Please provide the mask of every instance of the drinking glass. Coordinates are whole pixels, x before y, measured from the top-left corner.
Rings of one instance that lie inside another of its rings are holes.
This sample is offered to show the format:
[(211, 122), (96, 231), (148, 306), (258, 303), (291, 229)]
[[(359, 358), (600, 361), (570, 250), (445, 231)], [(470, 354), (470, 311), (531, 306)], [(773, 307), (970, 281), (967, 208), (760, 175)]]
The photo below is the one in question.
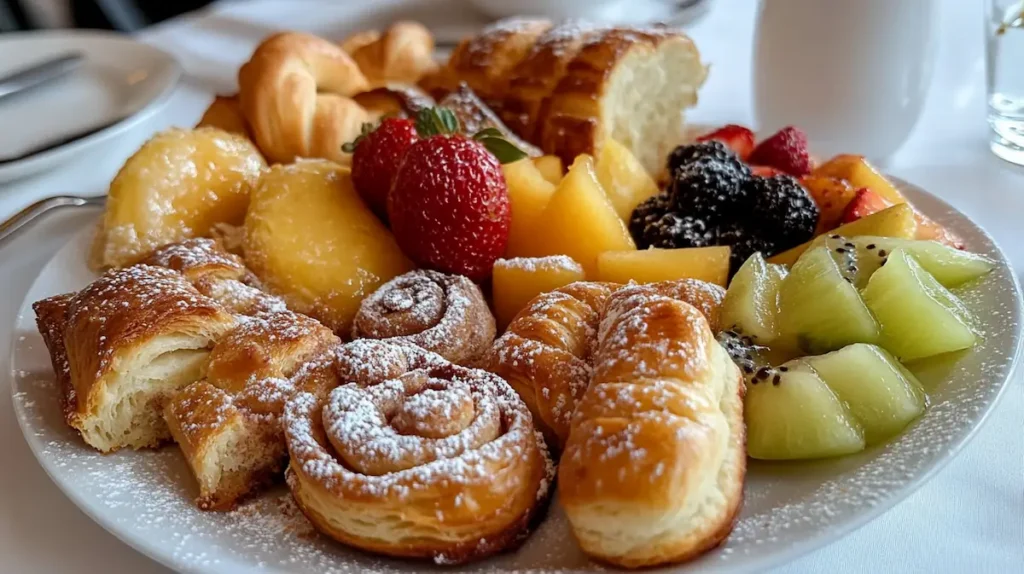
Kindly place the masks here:
[(985, 0), (986, 65), (987, 81), (988, 122), (991, 128), (990, 147), (997, 157), (1019, 165), (1024, 165), (1024, 0)]

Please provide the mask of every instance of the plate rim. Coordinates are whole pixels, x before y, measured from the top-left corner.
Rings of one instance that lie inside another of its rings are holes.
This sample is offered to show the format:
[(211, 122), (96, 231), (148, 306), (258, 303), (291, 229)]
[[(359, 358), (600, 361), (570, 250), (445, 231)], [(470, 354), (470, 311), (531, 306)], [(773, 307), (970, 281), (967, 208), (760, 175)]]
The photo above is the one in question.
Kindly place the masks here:
[(38, 174), (48, 165), (72, 158), (87, 148), (101, 143), (148, 120), (165, 107), (175, 92), (184, 74), (184, 67), (170, 52), (132, 36), (101, 30), (42, 30), (13, 32), (0, 38), (0, 48), (6, 44), (29, 40), (52, 41), (70, 38), (117, 44), (126, 44), (136, 48), (141, 47), (157, 57), (164, 59), (168, 70), (168, 79), (159, 92), (135, 112), (101, 129), (68, 143), (38, 152), (8, 164), (0, 165), (0, 182), (16, 182)]
[[(1004, 250), (987, 230), (961, 211), (938, 196), (901, 178), (885, 174), (900, 190), (910, 190), (912, 196), (921, 195), (936, 206), (966, 220), (992, 245), (997, 263), (1005, 266), (1016, 305), (1014, 311), (1018, 320), (1008, 366), (997, 390), (969, 429), (924, 471), (902, 486), (889, 492), (885, 498), (843, 522), (825, 527), (780, 552), (763, 554), (746, 562), (724, 566), (725, 571), (758, 571), (784, 565), (842, 539), (895, 507), (930, 481), (954, 459), (976, 437), (1004, 396), (1020, 365), (1024, 348), (1024, 300), (1019, 279)], [(234, 571), (237, 561), (199, 567), (177, 560), (175, 555), (128, 528), (120, 529), (115, 520), (90, 503), (68, 484), (55, 478), (54, 462), (40, 453), (37, 444), (28, 437), (32, 431), (28, 426), (26, 407), (17, 395), (17, 379), (14, 367), (14, 358), (18, 342), (13, 336), (9, 350), (10, 368), (0, 375), (9, 377), (13, 409), (24, 439), (39, 464), (50, 479), (71, 502), (97, 524), (131, 548), (164, 566), (179, 571), (215, 572)], [(92, 230), (92, 225), (87, 225), (49, 259), (30, 286), (11, 327), (13, 334), (27, 311), (31, 312), (29, 296), (34, 290), (42, 273), (56, 256), (71, 243), (79, 241)], [(686, 563), (655, 570), (670, 572)], [(724, 568), (708, 565), (713, 572)], [(282, 571), (270, 567), (267, 571)]]

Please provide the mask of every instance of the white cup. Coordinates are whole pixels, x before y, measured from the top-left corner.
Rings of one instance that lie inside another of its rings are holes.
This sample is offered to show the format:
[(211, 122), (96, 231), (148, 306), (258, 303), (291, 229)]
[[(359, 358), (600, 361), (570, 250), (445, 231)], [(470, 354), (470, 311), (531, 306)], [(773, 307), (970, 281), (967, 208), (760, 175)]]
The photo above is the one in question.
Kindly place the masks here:
[(761, 0), (754, 45), (754, 107), (759, 129), (766, 134), (791, 124), (807, 131), (813, 153), (826, 156), (842, 153), (856, 153), (883, 162), (903, 144), (919, 117), (931, 80), (936, 40), (938, 1), (924, 0)]

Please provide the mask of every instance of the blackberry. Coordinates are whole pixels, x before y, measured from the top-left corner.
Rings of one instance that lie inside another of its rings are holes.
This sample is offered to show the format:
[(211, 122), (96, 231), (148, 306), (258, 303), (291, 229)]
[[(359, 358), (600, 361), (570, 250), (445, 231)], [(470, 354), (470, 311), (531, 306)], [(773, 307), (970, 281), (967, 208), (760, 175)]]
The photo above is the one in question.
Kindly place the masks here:
[(765, 178), (757, 176), (746, 181), (745, 188), (750, 197), (753, 209), (761, 225), (768, 230), (778, 249), (782, 250), (804, 243), (812, 238), (819, 218), (819, 209), (806, 190), (794, 177), (782, 175)]
[(635, 242), (639, 245), (642, 243), (642, 239), (645, 233), (645, 229), (671, 210), (671, 200), (665, 191), (640, 203), (632, 212), (628, 225), (629, 231)]
[(672, 199), (674, 210), (681, 214), (695, 216), (712, 223), (725, 219), (728, 214), (746, 211), (748, 200), (746, 183), (750, 180), (751, 175), (748, 167), (741, 164), (733, 165), (707, 161), (699, 161), (688, 165), (675, 172), (668, 191)]
[(667, 212), (660, 217), (649, 222), (635, 239), (638, 248), (645, 249), (649, 247), (670, 249), (688, 247), (702, 247), (710, 245), (713, 236), (707, 232), (706, 224), (701, 220), (688, 216), (684, 217), (672, 212)]
[(676, 147), (670, 154), (667, 161), (669, 174), (672, 175), (683, 166), (702, 160), (708, 160), (728, 164), (740, 161), (734, 152), (720, 141), (710, 140)]
[(777, 245), (770, 237), (765, 235), (762, 230), (749, 224), (734, 222), (714, 229), (715, 244), (731, 246), (730, 257), (730, 276), (735, 273), (748, 258), (756, 252), (760, 252), (766, 258), (782, 250)]

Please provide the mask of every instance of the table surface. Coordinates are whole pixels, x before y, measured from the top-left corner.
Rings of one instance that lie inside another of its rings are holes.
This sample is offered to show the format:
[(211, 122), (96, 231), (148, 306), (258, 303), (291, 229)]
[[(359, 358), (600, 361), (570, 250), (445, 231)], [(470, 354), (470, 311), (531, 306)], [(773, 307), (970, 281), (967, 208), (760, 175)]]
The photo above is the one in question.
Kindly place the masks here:
[[(887, 513), (847, 537), (781, 568), (778, 572), (1019, 572), (1024, 564), (1024, 386), (1018, 377), (972, 442), (930, 482)], [(152, 133), (170, 125), (192, 126), (215, 92), (233, 93), (235, 71), (263, 36), (280, 29), (302, 29), (334, 38), (400, 17), (420, 19), (444, 35), (455, 35), (477, 20), (458, 0), (361, 2), (276, 1), (222, 3), (207, 11), (180, 18), (143, 32), (141, 39), (175, 54), (186, 68), (186, 76), (165, 110), (121, 139), (44, 176), (0, 187), (0, 220), (39, 197), (60, 193), (101, 194), (121, 163)], [(938, 0), (942, 5), (935, 79), (923, 114), (910, 139), (885, 169), (936, 193), (988, 229), (1006, 251), (1016, 269), (1024, 269), (1024, 243), (1019, 220), (1024, 211), (1024, 171), (992, 157), (987, 148), (981, 2)], [(0, 391), (0, 458), (9, 469), (0, 473), (0, 551), (6, 572), (117, 572), (156, 573), (168, 571), (125, 545), (90, 520), (59, 492), (34, 460), (18, 429), (7, 390)], [(709, 14), (688, 30), (713, 68), (692, 119), (701, 123), (751, 123), (750, 68), (755, 6), (754, 0), (716, 0)], [(0, 325), (12, 325), (25, 293), (44, 263), (81, 228), (95, 220), (96, 212), (72, 211), (49, 216), (0, 250)], [(0, 326), (0, 350), (10, 348), (11, 329)]]

